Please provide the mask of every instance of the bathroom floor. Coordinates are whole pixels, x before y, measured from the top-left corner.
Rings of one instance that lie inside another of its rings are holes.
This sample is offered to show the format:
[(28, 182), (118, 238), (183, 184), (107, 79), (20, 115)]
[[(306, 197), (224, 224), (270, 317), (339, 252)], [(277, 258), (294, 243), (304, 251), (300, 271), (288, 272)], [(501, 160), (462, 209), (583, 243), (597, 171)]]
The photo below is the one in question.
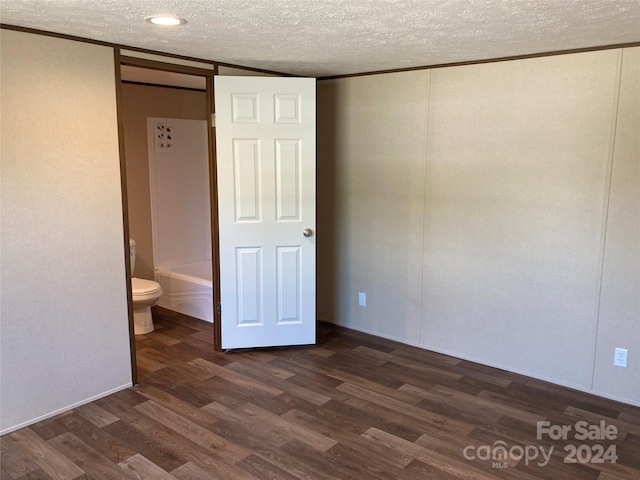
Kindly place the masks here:
[[(640, 409), (525, 377), (319, 322), (317, 346), (264, 349), (217, 353), (212, 351), (212, 324), (154, 307), (155, 332), (136, 338), (139, 385), (2, 437), (2, 479), (99, 478), (185, 479), (345, 479), (551, 479), (640, 479)], [(538, 421), (548, 421), (550, 426), (575, 426), (580, 420), (592, 430), (604, 426), (616, 429), (615, 439), (577, 441), (573, 435), (566, 440), (551, 440), (548, 430), (538, 431)], [(617, 455), (598, 462), (594, 456), (585, 461), (585, 453), (597, 452), (596, 443)], [(507, 456), (487, 458), (487, 453), (505, 445)], [(578, 463), (565, 463), (573, 445), (578, 449)]]

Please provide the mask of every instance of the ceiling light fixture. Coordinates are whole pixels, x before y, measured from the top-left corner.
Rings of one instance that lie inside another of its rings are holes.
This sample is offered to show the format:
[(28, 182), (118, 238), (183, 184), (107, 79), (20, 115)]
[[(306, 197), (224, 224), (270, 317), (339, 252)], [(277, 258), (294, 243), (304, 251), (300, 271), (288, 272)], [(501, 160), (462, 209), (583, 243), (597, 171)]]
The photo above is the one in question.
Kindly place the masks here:
[(159, 15), (157, 16), (151, 16), (146, 18), (146, 21), (156, 25), (169, 26), (174, 26), (188, 23), (183, 19), (175, 16), (167, 15)]

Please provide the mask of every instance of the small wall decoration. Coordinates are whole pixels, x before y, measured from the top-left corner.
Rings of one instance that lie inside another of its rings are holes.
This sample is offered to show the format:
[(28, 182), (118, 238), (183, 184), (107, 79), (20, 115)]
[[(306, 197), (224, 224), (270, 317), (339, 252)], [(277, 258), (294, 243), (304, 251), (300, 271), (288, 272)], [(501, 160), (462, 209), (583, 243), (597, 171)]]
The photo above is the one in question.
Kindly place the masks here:
[(166, 151), (172, 148), (174, 144), (174, 137), (173, 126), (159, 122), (155, 124), (155, 148), (156, 152)]

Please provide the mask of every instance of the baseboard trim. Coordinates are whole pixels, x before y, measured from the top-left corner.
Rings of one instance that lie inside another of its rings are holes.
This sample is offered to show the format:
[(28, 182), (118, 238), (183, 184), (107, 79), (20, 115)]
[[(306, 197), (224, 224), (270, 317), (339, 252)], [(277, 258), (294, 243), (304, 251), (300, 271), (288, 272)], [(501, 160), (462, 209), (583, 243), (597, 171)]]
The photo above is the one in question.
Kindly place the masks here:
[(107, 391), (75, 403), (38, 417), (0, 431), (0, 436), (4, 435), (29, 426), (46, 419), (54, 417), (60, 414), (107, 396), (130, 387), (134, 384), (130, 382), (126, 384)]
[(547, 377), (534, 375), (530, 372), (515, 369), (502, 365), (490, 363), (478, 359), (468, 355), (462, 355), (458, 352), (454, 352), (443, 349), (434, 348), (426, 345), (408, 341), (391, 335), (385, 335), (375, 331), (366, 329), (360, 329), (324, 318), (317, 317), (319, 320), (353, 330), (394, 341), (419, 348), (429, 351), (446, 355), (471, 362), (528, 377), (534, 379), (544, 381), (562, 387), (571, 389), (595, 396), (622, 403), (628, 405), (640, 407), (640, 403), (628, 398), (623, 398), (603, 392), (584, 388), (580, 386), (559, 381)]

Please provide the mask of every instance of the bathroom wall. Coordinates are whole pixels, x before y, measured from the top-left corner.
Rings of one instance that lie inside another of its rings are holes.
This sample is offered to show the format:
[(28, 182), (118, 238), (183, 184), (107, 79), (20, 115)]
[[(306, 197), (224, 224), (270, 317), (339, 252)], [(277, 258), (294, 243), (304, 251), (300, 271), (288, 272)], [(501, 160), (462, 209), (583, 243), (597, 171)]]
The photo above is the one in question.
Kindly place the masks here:
[(131, 385), (131, 367), (125, 267), (125, 257), (113, 50), (106, 47), (1, 29), (0, 33), (1, 101), (1, 148), (0, 283), (0, 367), (2, 382), (0, 393), (0, 431), (4, 433)]
[[(635, 404), (640, 404), (640, 310), (638, 142), (638, 48), (322, 81), (318, 83), (318, 316), (345, 326)], [(613, 347), (629, 348), (628, 369), (613, 366)], [(358, 307), (358, 292), (367, 292), (367, 307)]]
[(139, 278), (154, 279), (154, 266), (151, 215), (151, 203), (149, 175), (149, 163), (147, 133), (147, 117), (156, 117), (177, 118), (191, 120), (206, 120), (207, 110), (206, 92), (198, 91), (125, 83), (122, 85), (124, 132), (130, 236), (137, 241), (135, 275)]
[(211, 262), (212, 254), (209, 161), (207, 122), (203, 120), (147, 117), (153, 239), (154, 262), (155, 268), (166, 269), (176, 265), (180, 265), (207, 260)]

